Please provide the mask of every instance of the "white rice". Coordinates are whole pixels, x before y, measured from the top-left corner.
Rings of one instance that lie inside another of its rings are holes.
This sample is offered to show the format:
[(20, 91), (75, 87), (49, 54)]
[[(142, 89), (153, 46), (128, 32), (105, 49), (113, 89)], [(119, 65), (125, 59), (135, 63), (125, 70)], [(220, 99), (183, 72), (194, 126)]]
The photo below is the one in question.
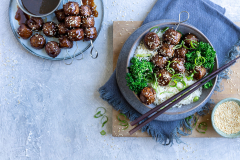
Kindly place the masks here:
[[(178, 93), (180, 91), (175, 87), (163, 86), (151, 84), (148, 85), (151, 86), (155, 89), (156, 93), (156, 96), (154, 104), (157, 105), (158, 105), (170, 98), (174, 95)], [(147, 50), (142, 41), (139, 46), (136, 48), (134, 56), (139, 58), (140, 60), (144, 59), (148, 61), (155, 55), (157, 54), (157, 49), (153, 51)], [(187, 105), (193, 103), (193, 100), (195, 96), (200, 97), (202, 93), (202, 87), (201, 87), (189, 96), (174, 106), (172, 107), (179, 107), (179, 108), (183, 105)], [(183, 76), (183, 80), (185, 81), (186, 85), (187, 86), (188, 86), (196, 82), (196, 80), (192, 80), (188, 81), (186, 77), (187, 75), (187, 73), (186, 72)], [(148, 57), (139, 57), (136, 55), (147, 55), (145, 54), (150, 54), (150, 56)], [(160, 39), (162, 39), (162, 35), (164, 35), (160, 32), (158, 33), (157, 33)], [(182, 88), (182, 84), (180, 83), (178, 83), (178, 87), (181, 88)], [(156, 34), (156, 31), (155, 32)]]

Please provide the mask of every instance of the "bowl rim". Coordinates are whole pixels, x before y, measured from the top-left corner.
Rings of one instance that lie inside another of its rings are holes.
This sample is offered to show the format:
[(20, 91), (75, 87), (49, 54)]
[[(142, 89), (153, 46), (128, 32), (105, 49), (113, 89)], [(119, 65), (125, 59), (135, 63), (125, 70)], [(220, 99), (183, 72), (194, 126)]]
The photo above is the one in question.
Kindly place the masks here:
[[(171, 113), (173, 112), (166, 112), (162, 114), (166, 114), (175, 115), (188, 112), (193, 110), (198, 107), (206, 101), (214, 90), (213, 89), (215, 88), (217, 81), (218, 76), (216, 76), (215, 79), (216, 79), (213, 86), (212, 87), (210, 93), (205, 97), (203, 101), (194, 107), (193, 107), (190, 109), (185, 111), (177, 112)], [(149, 32), (150, 29), (156, 27), (161, 27), (158, 25), (162, 25), (165, 23), (160, 23), (162, 24), (158, 24), (151, 27), (144, 31), (134, 42), (131, 48), (128, 53), (128, 59), (127, 57), (128, 61), (131, 57), (130, 58), (130, 53), (131, 53), (133, 49), (134, 51), (134, 47), (139, 40), (139, 39), (143, 38), (144, 35), (148, 32)], [(199, 30), (195, 27), (189, 24), (185, 23), (181, 23), (180, 25), (182, 25), (186, 27), (190, 27), (191, 28), (202, 35), (210, 45), (214, 48), (212, 44), (208, 38)], [(215, 64), (218, 70), (218, 67), (219, 69), (218, 62), (217, 53), (215, 59)], [(129, 73), (128, 67), (129, 63), (127, 63), (126, 66), (126, 73)], [(146, 107), (150, 109), (154, 109), (145, 104), (141, 102)], [(132, 91), (135, 96), (136, 96), (139, 101), (140, 101), (140, 100), (136, 93)], [(172, 22), (165, 22), (169, 25), (172, 25)], [(173, 22), (175, 23), (174, 20)], [(157, 106), (156, 104), (155, 106)]]
[(214, 129), (220, 136), (227, 138), (236, 138), (240, 137), (240, 131), (236, 133), (232, 134), (227, 134), (223, 132), (215, 126), (214, 120), (214, 116), (215, 112), (219, 105), (221, 105), (223, 103), (230, 101), (237, 101), (239, 105), (240, 103), (240, 99), (236, 98), (228, 97), (230, 98), (227, 98), (223, 99), (216, 104), (213, 109), (211, 115), (211, 122)]
[(29, 12), (21, 5), (19, 1), (21, 0), (16, 0), (17, 3), (21, 10), (25, 13), (33, 17), (44, 17), (49, 15), (56, 11), (62, 2), (62, 0), (59, 0), (59, 2), (57, 6), (50, 12), (42, 15), (35, 15)]

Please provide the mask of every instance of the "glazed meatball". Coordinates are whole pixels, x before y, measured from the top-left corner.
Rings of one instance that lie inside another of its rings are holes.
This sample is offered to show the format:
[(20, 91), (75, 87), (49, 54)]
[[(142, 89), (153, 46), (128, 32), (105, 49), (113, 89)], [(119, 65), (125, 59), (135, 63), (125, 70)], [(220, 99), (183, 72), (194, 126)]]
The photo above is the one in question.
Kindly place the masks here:
[(206, 69), (202, 66), (196, 66), (195, 69), (196, 72), (193, 77), (194, 79), (199, 80), (203, 78), (206, 74), (207, 73)]
[(68, 38), (72, 41), (79, 41), (84, 39), (84, 34), (83, 29), (77, 28), (78, 29), (73, 29), (68, 31)]
[(45, 39), (42, 35), (38, 34), (33, 35), (30, 39), (30, 43), (32, 47), (36, 49), (40, 49), (44, 48), (45, 44), (46, 44), (46, 40)]
[(53, 41), (51, 41), (47, 43), (45, 47), (45, 50), (47, 54), (51, 57), (55, 58), (56, 57), (60, 54), (61, 50), (59, 47), (58, 43)]
[(82, 18), (82, 28), (89, 28), (94, 27), (95, 23), (94, 17), (85, 17), (87, 18)]
[(66, 28), (65, 23), (61, 23), (57, 25), (58, 33), (60, 35), (66, 35), (68, 31), (68, 28)]
[(157, 80), (159, 85), (161, 86), (165, 86), (169, 84), (171, 80), (172, 74), (167, 71), (168, 70), (162, 69), (158, 71), (157, 74), (158, 80)]
[(42, 30), (42, 29), (44, 22), (42, 18), (38, 17), (31, 17), (27, 22), (28, 27), (34, 31), (38, 31)]
[(158, 53), (163, 56), (166, 57), (170, 58), (174, 57), (174, 48), (173, 50), (174, 45), (170, 45), (166, 43), (163, 43), (158, 50)]
[(58, 21), (60, 22), (64, 22), (64, 21), (66, 17), (63, 9), (61, 9), (56, 11), (55, 10), (55, 15)]
[(91, 6), (86, 5), (82, 5), (82, 7), (81, 5), (79, 11), (80, 9), (80, 16), (83, 17), (90, 17), (92, 15), (92, 11), (90, 7)]
[(93, 28), (85, 28), (84, 31), (84, 39), (87, 41), (92, 40), (97, 38), (97, 31), (95, 27), (91, 27)]
[(53, 22), (46, 22), (43, 26), (43, 33), (48, 37), (54, 37), (56, 35), (57, 31), (56, 24)]
[(185, 60), (186, 55), (188, 52), (189, 51), (185, 48), (183, 47), (175, 50), (175, 54), (174, 57), (179, 58), (184, 58)]
[(147, 49), (152, 50), (157, 49), (155, 48), (159, 47), (160, 43), (160, 40), (157, 34), (153, 32), (150, 32), (146, 34), (144, 38), (144, 44)]
[(180, 41), (182, 34), (178, 32), (173, 29), (168, 29), (163, 35), (163, 40), (167, 42), (169, 44), (173, 45), (177, 45)]
[(185, 60), (182, 58), (174, 58), (173, 57), (172, 62), (170, 66), (172, 66), (170, 67), (174, 69), (176, 73), (184, 73), (185, 71), (185, 65), (184, 67)]
[(70, 16), (74, 16), (79, 14), (79, 4), (76, 2), (69, 2), (65, 4), (64, 3), (63, 8), (65, 15)]
[(28, 28), (26, 24), (21, 24), (20, 27), (19, 27), (17, 32), (21, 38), (26, 39), (30, 38), (32, 34), (32, 30)]
[(167, 58), (157, 54), (157, 55), (154, 56), (151, 61), (156, 65), (154, 66), (156, 66), (162, 69), (163, 68), (167, 65), (168, 59)]
[(192, 40), (192, 43), (197, 43), (198, 42), (198, 38), (193, 34), (188, 34), (184, 37), (185, 43), (185, 45), (190, 48), (192, 48), (191, 43)]
[(73, 42), (66, 37), (67, 36), (62, 36), (64, 37), (60, 37), (59, 40), (59, 47), (62, 48), (72, 48), (73, 46)]
[(80, 28), (81, 22), (81, 17), (79, 16), (69, 16), (65, 18), (65, 26), (68, 28)]
[(143, 89), (140, 94), (140, 101), (145, 104), (149, 105), (153, 103), (155, 101), (156, 91), (151, 87), (147, 87), (143, 88)]

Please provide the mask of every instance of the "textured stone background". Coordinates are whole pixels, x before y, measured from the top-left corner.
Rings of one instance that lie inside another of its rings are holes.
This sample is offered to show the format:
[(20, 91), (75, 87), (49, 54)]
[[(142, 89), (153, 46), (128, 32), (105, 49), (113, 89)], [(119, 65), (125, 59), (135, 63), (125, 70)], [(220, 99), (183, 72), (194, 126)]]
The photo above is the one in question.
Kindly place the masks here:
[[(115, 138), (111, 136), (111, 106), (99, 98), (98, 88), (106, 82), (112, 73), (112, 21), (117, 20), (143, 20), (157, 0), (140, 1), (138, 0), (104, 0), (105, 10), (105, 19), (102, 32), (95, 45), (100, 54), (98, 60), (93, 60), (87, 52), (84, 61), (75, 61), (71, 66), (67, 66), (62, 62), (55, 62), (44, 60), (26, 52), (18, 43), (11, 31), (8, 20), (8, 8), (9, 0), (2, 0), (0, 7), (1, 23), (0, 38), (0, 160), (86, 160), (91, 159), (104, 160), (121, 159), (119, 160), (151, 159), (155, 160), (168, 159), (239, 159), (240, 139), (208, 138), (194, 138), (182, 139), (186, 144), (176, 144), (171, 147), (165, 147), (157, 143), (150, 138)], [(227, 9), (226, 16), (233, 21), (240, 21), (240, 3), (235, 0), (212, 0)], [(102, 137), (99, 133), (102, 129), (98, 119), (92, 118), (96, 108), (101, 106), (106, 107), (108, 115), (110, 119), (106, 126), (107, 136)]]

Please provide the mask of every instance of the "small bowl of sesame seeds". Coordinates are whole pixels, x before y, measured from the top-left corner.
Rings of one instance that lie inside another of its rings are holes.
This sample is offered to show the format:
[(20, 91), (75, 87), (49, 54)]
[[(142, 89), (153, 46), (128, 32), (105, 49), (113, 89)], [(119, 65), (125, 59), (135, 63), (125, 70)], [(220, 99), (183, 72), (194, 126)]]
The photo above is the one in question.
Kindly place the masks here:
[(240, 137), (240, 100), (235, 98), (226, 98), (217, 103), (212, 112), (211, 119), (213, 128), (214, 128), (217, 133), (223, 137), (230, 138), (235, 138)]

